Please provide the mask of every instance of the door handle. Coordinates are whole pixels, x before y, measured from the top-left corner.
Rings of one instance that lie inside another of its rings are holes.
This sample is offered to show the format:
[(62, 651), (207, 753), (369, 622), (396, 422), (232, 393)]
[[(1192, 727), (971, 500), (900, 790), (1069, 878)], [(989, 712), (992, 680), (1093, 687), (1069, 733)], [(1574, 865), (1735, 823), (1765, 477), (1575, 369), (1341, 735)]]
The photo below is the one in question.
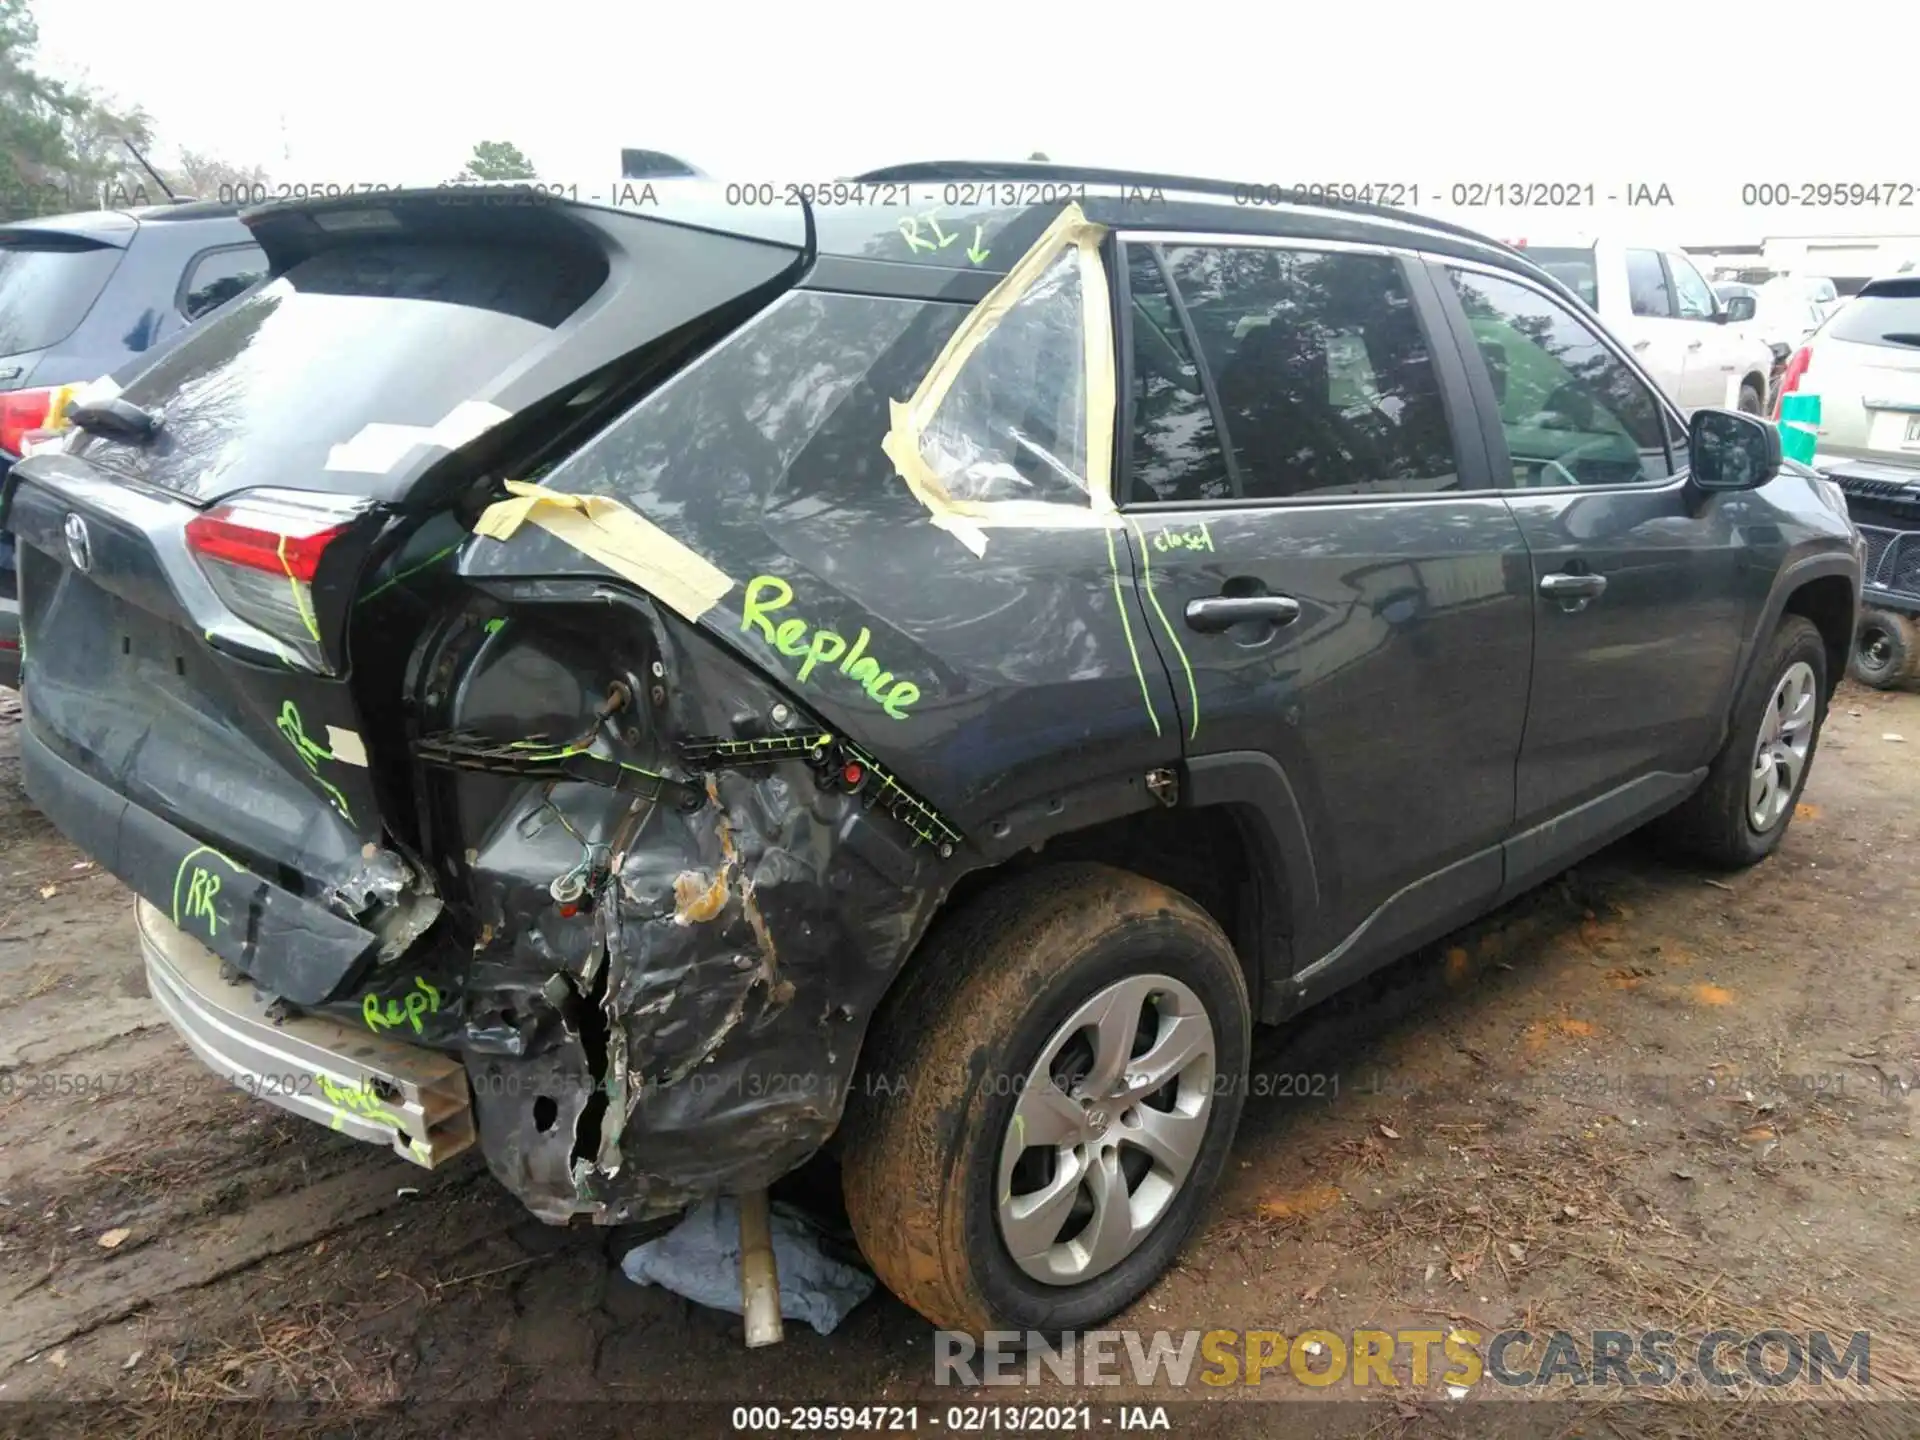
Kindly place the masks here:
[(1585, 603), (1602, 595), (1607, 587), (1606, 577), (1598, 574), (1557, 572), (1543, 576), (1538, 585), (1542, 595), (1556, 600), (1580, 602), (1574, 608), (1583, 608)]
[(1703, 341), (1699, 340), (1695, 340), (1686, 347), (1688, 351), (1694, 351), (1702, 349)]
[(1298, 617), (1301, 609), (1299, 602), (1291, 597), (1267, 595), (1238, 597), (1220, 596), (1195, 599), (1188, 602), (1183, 613), (1189, 628), (1205, 633), (1219, 633), (1246, 621), (1264, 621), (1275, 626), (1289, 624)]
[(1646, 349), (1650, 343), (1646, 338), (1633, 342), (1632, 347), (1636, 352)]

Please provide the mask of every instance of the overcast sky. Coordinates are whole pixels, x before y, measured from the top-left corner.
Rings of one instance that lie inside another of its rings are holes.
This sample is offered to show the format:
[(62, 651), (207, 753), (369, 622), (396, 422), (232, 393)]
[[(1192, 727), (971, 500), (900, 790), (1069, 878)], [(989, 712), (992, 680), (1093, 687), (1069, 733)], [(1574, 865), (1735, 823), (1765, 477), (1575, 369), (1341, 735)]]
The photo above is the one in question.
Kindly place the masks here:
[[(1602, 199), (1636, 182), (1668, 185), (1682, 210), (1653, 218), (1685, 243), (1819, 232), (1920, 234), (1920, 7), (1908, 1), (1781, 6), (1683, 1), (1554, 5), (1180, 3), (1138, 7), (1038, 0), (772, 6), (584, 1), (493, 8), (438, 0), (336, 0), (295, 10), (248, 0), (36, 0), (44, 66), (145, 106), (167, 155), (180, 145), (266, 168), (275, 181), (384, 182), (449, 178), (479, 139), (512, 140), (552, 179), (612, 177), (622, 145), (665, 149), (725, 178), (828, 178), (904, 158), (1023, 158), (1036, 148), (1065, 163), (1128, 165), (1267, 182), (1402, 181), (1442, 195), (1458, 182), (1592, 181)], [(1900, 181), (1912, 205), (1865, 211), (1742, 210), (1743, 181)], [(1463, 214), (1429, 206), (1505, 236), (1584, 227), (1581, 215)], [(1624, 212), (1597, 217), (1614, 231), (1645, 217)]]

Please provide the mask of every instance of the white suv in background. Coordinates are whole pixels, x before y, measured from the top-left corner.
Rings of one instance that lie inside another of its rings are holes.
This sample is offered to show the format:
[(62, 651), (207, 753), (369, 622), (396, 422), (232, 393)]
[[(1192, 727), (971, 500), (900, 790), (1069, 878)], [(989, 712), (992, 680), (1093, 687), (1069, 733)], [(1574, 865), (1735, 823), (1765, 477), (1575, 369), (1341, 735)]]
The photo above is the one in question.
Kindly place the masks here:
[(1788, 362), (1781, 393), (1817, 393), (1821, 401), (1817, 464), (1839, 459), (1880, 461), (1911, 466), (1920, 465), (1920, 275), (1904, 273), (1873, 280), (1843, 304)]
[(1748, 327), (1754, 312), (1751, 300), (1723, 306), (1699, 270), (1677, 247), (1587, 240), (1561, 245), (1515, 242), (1524, 253), (1580, 296), (1615, 336), (1628, 345), (1648, 372), (1686, 413), (1706, 407), (1736, 409), (1758, 415), (1766, 408), (1775, 356), (1768, 344)]

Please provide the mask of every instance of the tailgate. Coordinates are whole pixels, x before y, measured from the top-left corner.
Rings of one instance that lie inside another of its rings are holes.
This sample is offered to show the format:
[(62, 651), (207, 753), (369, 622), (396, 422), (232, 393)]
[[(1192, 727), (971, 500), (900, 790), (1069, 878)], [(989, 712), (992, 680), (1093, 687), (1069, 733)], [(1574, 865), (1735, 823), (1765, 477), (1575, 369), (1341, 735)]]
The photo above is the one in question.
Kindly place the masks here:
[(398, 694), (414, 631), (371, 603), (409, 562), (417, 538), (454, 525), (448, 508), (540, 468), (603, 425), (664, 367), (697, 352), (689, 333), (752, 312), (797, 273), (805, 248), (574, 205), (488, 203), (432, 192), (271, 208), (247, 217), (273, 264), (270, 280), (196, 329), (110, 398), (109, 415), (13, 468), (0, 518), (19, 540), (29, 793), (65, 832), (182, 928), (274, 992), (302, 1005), (341, 997), (374, 959), (398, 956), (427, 929), (441, 910), (430, 868), (419, 860)]
[[(33, 679), (23, 687), (23, 779), (29, 795), (62, 832), (190, 934), (276, 993), (302, 1004), (317, 1004), (350, 982), (404, 913), (417, 936), (438, 909), (403, 859), (381, 848), (376, 802), (359, 749), (345, 683), (282, 665), (248, 662), (217, 647), (244, 644), (244, 632), (195, 570), (180, 539), (191, 506), (146, 496), (89, 474), (83, 462), (52, 454), (15, 466), (7, 514), (18, 543), (22, 639)], [(308, 763), (316, 735), (329, 757)]]

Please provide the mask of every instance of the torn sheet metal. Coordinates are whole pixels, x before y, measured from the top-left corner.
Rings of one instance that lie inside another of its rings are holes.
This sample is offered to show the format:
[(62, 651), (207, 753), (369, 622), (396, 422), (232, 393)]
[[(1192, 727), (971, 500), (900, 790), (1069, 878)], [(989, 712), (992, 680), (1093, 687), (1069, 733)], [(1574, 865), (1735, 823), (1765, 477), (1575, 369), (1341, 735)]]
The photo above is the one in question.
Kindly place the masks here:
[[(698, 631), (645, 600), (608, 624), (604, 585), (590, 581), (514, 608), (511, 624), (489, 629), (490, 602), (428, 641), (421, 674), (453, 676), (420, 717), (430, 732), (415, 743), (435, 850), (465, 858), (446, 888), (458, 932), (473, 939), (460, 1007), (481, 1143), (495, 1174), (543, 1219), (623, 1223), (772, 1181), (818, 1149), (839, 1120), (864, 1029), (892, 974), (938, 903), (941, 855), (960, 835), (862, 752), (864, 769), (842, 740), (796, 714), (778, 731), (767, 718), (792, 702)], [(564, 751), (648, 770), (660, 783), (628, 787), (607, 769), (573, 772), (551, 757)], [(636, 696), (596, 737), (585, 734), (596, 700), (618, 681)], [(516, 715), (528, 730), (582, 737), (572, 744), (516, 747), (500, 728)], [(379, 989), (379, 1016), (411, 1025), (405, 992)]]
[[(1107, 281), (1099, 250), (1107, 228), (1087, 220), (1077, 204), (1069, 204), (1021, 259), (957, 328), (909, 400), (890, 404), (890, 428), (881, 445), (900, 477), (931, 514), (935, 525), (952, 533), (977, 556), (984, 553), (987, 529), (997, 527), (1111, 529), (1119, 523), (1112, 494), (1112, 434), (1115, 409), (1114, 353)], [(998, 416), (994, 428), (1008, 430), (1007, 451), (1014, 447), (1084, 493), (1085, 503), (980, 497), (1024, 482), (1004, 456), (994, 457), (984, 421), (993, 397), (970, 396), (959, 402), (959, 415), (945, 413), (970, 363), (979, 364), (982, 348), (1019, 306), (1067, 306), (1066, 281), (1074, 281), (1080, 348), (1079, 393), (1073, 434), (1054, 438), (1078, 464), (1066, 462)]]
[(722, 570), (620, 502), (610, 497), (566, 494), (525, 482), (506, 483), (514, 498), (497, 502), (481, 514), (474, 533), (505, 541), (528, 520), (646, 590), (689, 621), (697, 621), (733, 588), (735, 581)]

